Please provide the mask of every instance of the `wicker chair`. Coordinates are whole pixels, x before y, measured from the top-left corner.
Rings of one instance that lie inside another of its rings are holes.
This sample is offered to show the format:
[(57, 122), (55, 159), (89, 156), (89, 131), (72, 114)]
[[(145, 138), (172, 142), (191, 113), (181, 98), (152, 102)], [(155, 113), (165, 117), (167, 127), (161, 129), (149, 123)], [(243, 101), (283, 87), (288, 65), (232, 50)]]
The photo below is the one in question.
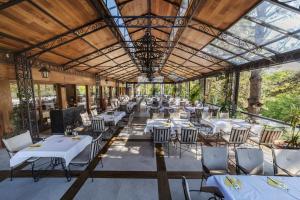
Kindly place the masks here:
[(170, 127), (154, 127), (153, 130), (153, 141), (154, 145), (157, 144), (167, 144), (168, 152), (168, 157), (169, 155), (169, 144), (171, 140), (171, 131)]
[(266, 145), (264, 146), (272, 147), (274, 141), (280, 138), (283, 132), (282, 130), (270, 129), (265, 128), (262, 132), (261, 131), (260, 137), (250, 137), (249, 139), (255, 143), (257, 143), (259, 147), (260, 149), (261, 147), (261, 145)]
[(236, 168), (237, 174), (242, 174), (242, 173), (246, 174), (255, 175), (263, 175), (264, 173), (264, 159), (263, 152), (261, 149), (255, 148), (237, 148), (235, 151), (236, 164)]
[(197, 130), (194, 128), (181, 128), (181, 132), (179, 136), (178, 134), (178, 141), (180, 145), (180, 158), (181, 158), (182, 147), (181, 146), (183, 145), (187, 145), (187, 149), (184, 150), (187, 151), (188, 151), (190, 146), (195, 145), (196, 147), (196, 160), (197, 158), (197, 149), (198, 151), (197, 142), (198, 137)]
[(289, 176), (300, 176), (300, 150), (298, 149), (272, 149), (273, 161), (274, 175), (284, 176), (288, 175)]
[(226, 132), (221, 131), (222, 137), (223, 140), (229, 145), (233, 145), (235, 149), (238, 146), (242, 145), (240, 144), (245, 144), (249, 136), (250, 132), (250, 127), (233, 127), (230, 134), (224, 133)]

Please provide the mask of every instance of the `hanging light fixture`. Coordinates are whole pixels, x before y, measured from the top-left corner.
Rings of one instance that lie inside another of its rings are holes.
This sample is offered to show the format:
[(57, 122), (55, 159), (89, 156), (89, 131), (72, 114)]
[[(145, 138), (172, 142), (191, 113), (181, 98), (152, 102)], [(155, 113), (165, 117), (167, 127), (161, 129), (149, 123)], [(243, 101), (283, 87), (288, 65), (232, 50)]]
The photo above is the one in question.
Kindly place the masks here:
[(150, 31), (146, 31), (144, 36), (138, 40), (134, 42), (136, 48), (135, 55), (138, 59), (141, 66), (141, 71), (146, 74), (146, 77), (150, 80), (148, 81), (152, 81), (154, 77), (154, 73), (158, 70), (158, 67), (160, 63), (160, 61), (163, 55), (163, 52), (159, 49), (161, 49), (161, 47), (158, 43), (157, 38), (151, 35)]
[(44, 66), (40, 68), (39, 72), (41, 72), (42, 79), (43, 78), (48, 78), (49, 76), (49, 72), (50, 72), (46, 66)]

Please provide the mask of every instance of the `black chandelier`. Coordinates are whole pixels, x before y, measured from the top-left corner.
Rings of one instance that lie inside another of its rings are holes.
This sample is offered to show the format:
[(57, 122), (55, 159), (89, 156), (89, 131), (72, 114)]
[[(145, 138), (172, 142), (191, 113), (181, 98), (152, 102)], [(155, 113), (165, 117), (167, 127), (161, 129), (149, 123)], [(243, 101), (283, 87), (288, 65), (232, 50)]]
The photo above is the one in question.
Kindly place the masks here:
[(156, 37), (152, 36), (149, 31), (146, 31), (145, 35), (143, 37), (138, 40), (134, 42), (136, 50), (135, 52), (135, 56), (139, 61), (139, 65), (140, 63), (142, 73), (145, 73), (147, 78), (151, 81), (152, 81), (154, 77), (154, 73), (158, 70), (163, 53), (160, 49), (161, 47), (158, 43)]

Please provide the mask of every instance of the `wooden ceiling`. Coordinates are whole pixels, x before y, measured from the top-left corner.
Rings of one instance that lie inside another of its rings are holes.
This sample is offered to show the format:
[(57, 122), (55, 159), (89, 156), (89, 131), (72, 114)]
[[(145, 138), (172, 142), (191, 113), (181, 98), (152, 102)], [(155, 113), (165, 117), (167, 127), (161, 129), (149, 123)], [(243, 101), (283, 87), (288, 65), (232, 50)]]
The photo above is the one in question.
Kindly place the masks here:
[[(0, 22), (0, 49), (6, 51), (17, 53), (27, 52), (29, 58), (36, 57), (42, 60), (64, 66), (66, 70), (71, 68), (81, 71), (96, 73), (109, 78), (125, 81), (135, 81), (140, 72), (128, 53), (120, 43), (113, 33), (111, 27), (107, 26), (103, 20), (99, 18), (99, 14), (90, 0), (23, 0), (13, 4), (7, 5), (8, 1), (1, 1)], [(190, 22), (183, 32), (178, 42), (161, 71), (162, 75), (174, 74), (182, 79), (186, 79), (223, 69), (229, 66), (229, 63), (223, 62), (217, 58), (198, 52), (215, 38), (194, 28), (195, 23), (203, 22), (219, 30), (226, 30), (251, 8), (257, 4), (260, 0), (207, 0), (195, 13)], [(122, 16), (143, 16), (147, 15), (158, 16), (176, 16), (182, 0), (151, 0), (150, 9), (148, 0), (115, 0)], [(172, 28), (151, 28), (151, 34), (161, 41), (168, 41)], [(138, 40), (145, 34), (145, 28), (127, 28), (132, 40)], [(160, 24), (173, 24), (172, 19), (159, 19), (154, 22)], [(134, 20), (125, 22), (127, 24), (134, 24)]]

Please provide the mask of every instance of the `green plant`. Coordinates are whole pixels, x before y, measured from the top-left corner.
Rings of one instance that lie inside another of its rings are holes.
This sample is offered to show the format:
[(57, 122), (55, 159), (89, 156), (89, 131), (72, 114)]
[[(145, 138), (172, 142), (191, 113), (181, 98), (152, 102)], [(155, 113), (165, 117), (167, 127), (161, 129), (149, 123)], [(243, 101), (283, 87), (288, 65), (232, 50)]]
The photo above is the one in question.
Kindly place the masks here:
[(195, 104), (196, 100), (198, 100), (200, 95), (200, 91), (198, 87), (195, 86), (191, 89), (189, 97), (189, 101), (193, 102), (191, 103), (194, 104)]
[(291, 105), (289, 114), (286, 118), (286, 122), (290, 124), (292, 129), (291, 128), (291, 132), (287, 132), (285, 137), (289, 147), (295, 148), (300, 146), (300, 135), (299, 131), (300, 121), (300, 107), (294, 106), (296, 105)]
[(230, 107), (230, 103), (227, 101), (223, 102), (221, 105), (220, 112), (229, 112)]

